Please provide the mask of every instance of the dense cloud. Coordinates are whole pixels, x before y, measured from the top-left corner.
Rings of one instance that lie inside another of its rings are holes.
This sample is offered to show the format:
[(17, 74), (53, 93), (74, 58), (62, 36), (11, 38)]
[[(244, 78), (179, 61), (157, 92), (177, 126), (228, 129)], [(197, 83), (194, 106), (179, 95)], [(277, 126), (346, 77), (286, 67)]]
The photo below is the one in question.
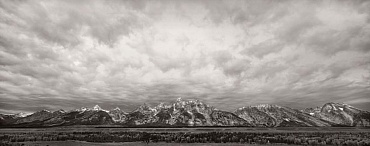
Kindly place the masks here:
[(263, 1), (259, 0), (243, 1), (109, 1), (68, 1), (0, 1), (0, 112), (11, 113), (23, 111), (28, 112), (43, 109), (56, 110), (61, 108), (71, 109), (98, 104), (105, 108), (118, 106), (125, 110), (131, 110), (143, 103), (154, 105), (160, 102), (171, 102), (180, 97), (187, 99), (199, 99), (218, 108), (231, 111), (239, 107), (263, 103), (276, 104), (298, 108), (319, 106), (327, 102), (343, 102), (369, 110), (370, 97), (370, 1)]

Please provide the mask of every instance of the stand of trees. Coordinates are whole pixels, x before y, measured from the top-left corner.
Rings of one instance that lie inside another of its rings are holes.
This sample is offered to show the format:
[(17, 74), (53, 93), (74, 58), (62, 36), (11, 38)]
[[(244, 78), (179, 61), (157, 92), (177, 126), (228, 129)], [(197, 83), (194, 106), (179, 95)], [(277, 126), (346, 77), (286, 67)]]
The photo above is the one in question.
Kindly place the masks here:
[(213, 132), (191, 133), (177, 132), (179, 133), (170, 133), (166, 132), (160, 133), (134, 132), (44, 132), (26, 132), (22, 133), (6, 133), (0, 134), (0, 146), (5, 145), (10, 145), (19, 144), (19, 142), (32, 141), (62, 141), (71, 140), (93, 142), (103, 143), (112, 142), (141, 142), (150, 143), (154, 142), (179, 143), (237, 143), (260, 144), (284, 144), (307, 145), (317, 146), (322, 145), (347, 146), (370, 146), (370, 133), (364, 132), (310, 132), (312, 133), (295, 132), (287, 133), (289, 132), (279, 133), (274, 132), (268, 133), (235, 132)]

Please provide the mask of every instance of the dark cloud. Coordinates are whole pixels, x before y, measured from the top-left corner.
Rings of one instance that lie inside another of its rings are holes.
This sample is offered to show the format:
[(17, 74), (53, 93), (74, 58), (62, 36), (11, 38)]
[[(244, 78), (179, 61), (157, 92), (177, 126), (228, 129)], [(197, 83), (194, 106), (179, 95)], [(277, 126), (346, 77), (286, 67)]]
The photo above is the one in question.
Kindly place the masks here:
[[(17, 25), (22, 29), (30, 32), (26, 32), (37, 36), (44, 41), (48, 41), (51, 43), (56, 43), (68, 47), (79, 44), (81, 40), (78, 35), (86, 33), (104, 43), (112, 45), (117, 41), (118, 37), (122, 35), (126, 35), (136, 28), (139, 28), (146, 24), (145, 22), (136, 22), (139, 17), (131, 7), (125, 7), (127, 6), (124, 2), (120, 7), (114, 6), (117, 4), (103, 1), (81, 1), (77, 2), (73, 1), (58, 1), (42, 2), (36, 3), (29, 1), (22, 2), (18, 1), (19, 2), (4, 3), (4, 10), (7, 11), (10, 16), (7, 20), (9, 24), (13, 24)], [(27, 23), (19, 23), (16, 21), (22, 21)]]
[(326, 102), (343, 102), (359, 106), (369, 110), (363, 103), (369, 103), (370, 54), (369, 49), (370, 30), (369, 1), (273, 1), (267, 0), (239, 1), (108, 1), (93, 0), (92, 1), (0, 1), (0, 8), (0, 100), (0, 111), (8, 113), (34, 111), (42, 109), (55, 110), (62, 108), (71, 109), (98, 104), (104, 108), (117, 107), (129, 111), (144, 103), (155, 105), (161, 102), (170, 102), (179, 97), (202, 100), (221, 109), (232, 110), (242, 106), (265, 103), (286, 105), (298, 108), (322, 105)]

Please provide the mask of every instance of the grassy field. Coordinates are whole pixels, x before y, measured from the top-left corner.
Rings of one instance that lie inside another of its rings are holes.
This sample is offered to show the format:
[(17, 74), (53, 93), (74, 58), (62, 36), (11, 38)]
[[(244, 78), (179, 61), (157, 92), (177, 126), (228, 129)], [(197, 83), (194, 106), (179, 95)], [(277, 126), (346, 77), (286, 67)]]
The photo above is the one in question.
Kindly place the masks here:
[[(257, 146), (255, 145), (248, 144), (228, 143), (148, 143), (136, 142), (116, 143), (95, 143), (76, 141), (66, 141), (62, 142), (54, 141), (46, 141), (42, 142), (26, 142), (20, 143), (18, 144), (23, 144), (26, 146)], [(280, 146), (288, 146), (286, 145), (277, 145)], [(268, 146), (275, 146), (270, 144), (269, 144)], [(257, 145), (260, 146), (264, 146), (262, 145)], [(288, 145), (291, 146), (295, 146), (293, 145)]]
[[(281, 146), (289, 144), (308, 145), (352, 145), (354, 144), (363, 146), (370, 145), (370, 128), (348, 127), (300, 127), (278, 128), (259, 128), (237, 127), (209, 127), (187, 128), (122, 128), (68, 127), (55, 127), (53, 128), (14, 128), (0, 129), (0, 144), (7, 144), (37, 146), (76, 146), (86, 146), (109, 145), (113, 146), (120, 145), (124, 146), (131, 145), (156, 145), (160, 146), (183, 145), (191, 146), (212, 145), (218, 146), (223, 145), (229, 146), (234, 145), (242, 145), (267, 144), (272, 145), (277, 144)], [(150, 144), (142, 143), (145, 141), (150, 141)]]

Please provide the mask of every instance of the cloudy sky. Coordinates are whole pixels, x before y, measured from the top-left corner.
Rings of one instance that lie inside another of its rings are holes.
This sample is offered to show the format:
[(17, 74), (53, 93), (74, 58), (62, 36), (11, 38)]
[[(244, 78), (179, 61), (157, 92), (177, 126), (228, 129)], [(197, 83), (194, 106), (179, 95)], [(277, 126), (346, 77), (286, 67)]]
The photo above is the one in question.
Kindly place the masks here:
[(299, 108), (320, 106), (327, 102), (342, 102), (370, 111), (370, 1), (274, 1), (235, 1), (231, 0), (219, 1), (212, 0), (204, 1), (81, 1), (68, 0), (62, 1), (12, 1), (0, 0), (0, 113), (32, 112), (43, 109), (54, 110), (61, 109), (75, 109), (84, 106), (90, 107), (98, 104), (104, 108), (109, 109), (117, 106), (126, 111), (130, 111), (144, 103), (154, 106), (161, 102), (170, 103), (181, 97), (185, 99), (198, 99), (223, 110), (232, 111), (239, 107), (267, 103)]

